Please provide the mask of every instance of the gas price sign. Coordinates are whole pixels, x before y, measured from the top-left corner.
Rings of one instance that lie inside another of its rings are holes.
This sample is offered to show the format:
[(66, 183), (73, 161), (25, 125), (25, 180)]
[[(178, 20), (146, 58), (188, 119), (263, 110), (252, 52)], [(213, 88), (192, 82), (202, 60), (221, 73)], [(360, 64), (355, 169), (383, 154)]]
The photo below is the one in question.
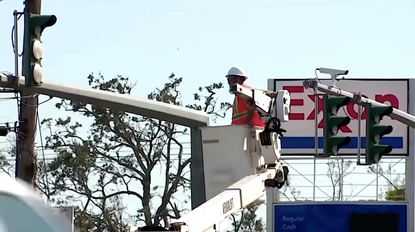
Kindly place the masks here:
[(352, 203), (348, 202), (344, 203), (312, 203), (303, 204), (274, 204), (274, 232), (287, 232), (291, 231), (300, 232), (308, 232), (312, 231), (325, 232), (363, 232), (372, 231), (381, 232), (385, 231), (390, 232), (407, 232), (407, 207), (406, 203)]

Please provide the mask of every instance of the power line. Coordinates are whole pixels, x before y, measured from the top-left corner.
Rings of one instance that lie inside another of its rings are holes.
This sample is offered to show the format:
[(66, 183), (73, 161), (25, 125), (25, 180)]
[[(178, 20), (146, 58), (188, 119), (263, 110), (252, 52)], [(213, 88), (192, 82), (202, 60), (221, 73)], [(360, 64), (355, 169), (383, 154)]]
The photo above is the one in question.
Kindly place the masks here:
[[(58, 157), (58, 154), (45, 154), (44, 161), (51, 161)], [(13, 159), (15, 158), (10, 155), (6, 155), (5, 157), (8, 162), (15, 160)], [(181, 156), (186, 157), (192, 156), (191, 155), (191, 153), (182, 153)], [(120, 155), (119, 158), (125, 158), (130, 157), (129, 155)], [(170, 154), (170, 157), (177, 157), (180, 155), (178, 154)], [(118, 158), (118, 156), (116, 155), (110, 155), (110, 157), (114, 158)], [(103, 156), (101, 156), (97, 159), (105, 159), (105, 157)], [(174, 158), (170, 160), (175, 160), (179, 158)], [(162, 161), (164, 159), (163, 157)], [(47, 157), (48, 156), (50, 157)]]
[(48, 203), (50, 203), (50, 189), (48, 179), (48, 175), (46, 162), (45, 151), (43, 141), (42, 131), (41, 127), (40, 123), (41, 124), (39, 116), (39, 111), (38, 109), (36, 110), (38, 127), (40, 138), (40, 140), (42, 148), (43, 166), (44, 170), (43, 170), (45, 174), (44, 176), (44, 180), (46, 184), (46, 190), (48, 194), (47, 195)]

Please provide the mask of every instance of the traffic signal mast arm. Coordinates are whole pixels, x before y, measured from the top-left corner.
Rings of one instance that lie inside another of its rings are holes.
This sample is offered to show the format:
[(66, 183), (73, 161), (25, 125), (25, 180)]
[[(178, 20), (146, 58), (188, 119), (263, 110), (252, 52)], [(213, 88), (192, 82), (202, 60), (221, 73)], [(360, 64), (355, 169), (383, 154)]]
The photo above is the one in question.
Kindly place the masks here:
[[(303, 81), (303, 86), (307, 89), (309, 88), (316, 89), (327, 94), (348, 97), (357, 104), (363, 106), (369, 104), (375, 107), (389, 107), (388, 105), (380, 103), (374, 100), (357, 95), (359, 94), (347, 92), (338, 88), (324, 85), (319, 83), (317, 79), (307, 79)], [(398, 109), (392, 107), (392, 113), (386, 115), (392, 118), (413, 128), (415, 128), (415, 116), (412, 115)]]
[(61, 98), (101, 107), (107, 107), (116, 110), (121, 110), (125, 112), (156, 118), (172, 122), (181, 125), (192, 127), (205, 126), (209, 124), (209, 115), (204, 112), (194, 110), (179, 106), (164, 103), (153, 100), (138, 98), (124, 94), (120, 94), (102, 90), (82, 87), (78, 86), (56, 83), (49, 81), (43, 81), (42, 85), (38, 86), (26, 86), (26, 78), (22, 76), (18, 78), (12, 75), (0, 73), (0, 87), (11, 88), (27, 91), (34, 94), (41, 94), (53, 97)]

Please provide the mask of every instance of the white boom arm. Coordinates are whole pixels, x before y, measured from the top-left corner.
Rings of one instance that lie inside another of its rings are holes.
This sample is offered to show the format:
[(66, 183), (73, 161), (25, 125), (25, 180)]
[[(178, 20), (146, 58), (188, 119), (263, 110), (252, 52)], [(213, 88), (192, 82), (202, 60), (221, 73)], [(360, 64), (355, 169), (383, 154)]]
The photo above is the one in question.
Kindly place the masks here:
[(258, 112), (262, 120), (266, 123), (270, 120), (276, 118), (280, 121), (285, 122), (289, 121), (288, 115), (290, 111), (290, 93), (286, 90), (280, 90), (277, 92), (270, 91), (253, 88), (248, 88), (243, 86), (239, 84), (234, 84), (236, 85), (231, 86), (230, 91), (236, 95), (242, 97), (255, 106), (256, 111)]
[(231, 214), (236, 213), (251, 204), (257, 201), (265, 195), (265, 189), (264, 184), (265, 180), (274, 178), (276, 174), (276, 170), (271, 168), (266, 170), (266, 172), (254, 175), (248, 176), (230, 186), (224, 191), (181, 218), (172, 224), (173, 231), (188, 232), (211, 232), (224, 231), (227, 224), (227, 219)]

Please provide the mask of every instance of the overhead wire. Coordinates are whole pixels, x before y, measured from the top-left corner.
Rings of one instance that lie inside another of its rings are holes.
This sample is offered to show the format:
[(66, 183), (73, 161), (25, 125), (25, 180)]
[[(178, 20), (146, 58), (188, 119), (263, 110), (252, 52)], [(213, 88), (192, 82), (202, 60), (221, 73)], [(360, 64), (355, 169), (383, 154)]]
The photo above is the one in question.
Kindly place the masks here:
[(34, 96), (34, 95), (20, 96), (22, 97), (16, 96), (18, 93), (13, 93), (16, 95), (13, 97), (0, 97), (0, 100), (13, 100), (17, 99), (18, 100), (22, 98), (29, 98)]
[[(35, 105), (31, 105), (21, 102), (21, 104), (26, 106), (29, 107), (37, 107), (51, 100), (53, 97), (50, 96), (49, 99), (46, 100), (41, 102), (42, 103), (39, 103)], [(31, 95), (32, 97), (36, 95)]]
[(46, 186), (46, 190), (47, 192), (46, 196), (48, 200), (48, 204), (50, 204), (50, 189), (47, 176), (48, 177), (46, 161), (44, 145), (43, 140), (42, 132), (41, 128), (41, 124), (39, 116), (39, 107), (37, 107), (36, 114), (38, 127), (39, 133), (40, 138), (42, 155), (44, 172), (44, 181)]

